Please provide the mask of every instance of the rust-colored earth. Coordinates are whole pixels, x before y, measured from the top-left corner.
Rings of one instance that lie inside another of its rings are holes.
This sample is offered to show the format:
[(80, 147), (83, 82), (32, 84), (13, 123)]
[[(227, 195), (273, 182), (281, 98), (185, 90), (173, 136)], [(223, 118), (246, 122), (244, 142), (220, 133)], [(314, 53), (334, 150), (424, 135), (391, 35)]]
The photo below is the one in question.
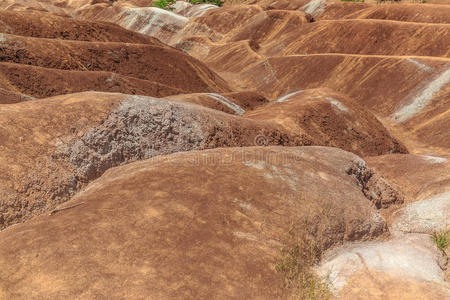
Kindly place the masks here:
[(448, 260), (450, 237), (450, 1), (343, 2), (336, 0), (225, 0), (222, 7), (209, 3), (194, 4), (179, 0), (169, 9), (157, 8), (153, 0), (5, 0), (0, 2), (0, 299), (450, 299)]

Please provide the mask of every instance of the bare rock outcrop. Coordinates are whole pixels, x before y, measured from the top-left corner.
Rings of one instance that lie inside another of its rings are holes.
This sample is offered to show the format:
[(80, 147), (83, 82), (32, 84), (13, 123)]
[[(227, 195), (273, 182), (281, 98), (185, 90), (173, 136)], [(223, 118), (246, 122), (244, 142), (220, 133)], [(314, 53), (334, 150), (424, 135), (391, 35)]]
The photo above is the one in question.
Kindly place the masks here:
[(258, 121), (231, 115), (197, 105), (149, 97), (118, 94), (88, 92), (14, 104), (9, 106), (0, 106), (0, 125), (5, 129), (0, 137), (1, 160), (0, 203), (1, 210), (0, 228), (28, 219), (35, 214), (47, 212), (60, 203), (66, 201), (88, 182), (99, 177), (104, 171), (112, 167), (153, 156), (177, 152), (221, 147), (244, 146), (254, 146), (256, 137), (261, 136), (264, 145), (283, 145), (288, 146), (309, 145), (313, 142), (306, 134), (290, 133), (281, 126), (264, 121)]

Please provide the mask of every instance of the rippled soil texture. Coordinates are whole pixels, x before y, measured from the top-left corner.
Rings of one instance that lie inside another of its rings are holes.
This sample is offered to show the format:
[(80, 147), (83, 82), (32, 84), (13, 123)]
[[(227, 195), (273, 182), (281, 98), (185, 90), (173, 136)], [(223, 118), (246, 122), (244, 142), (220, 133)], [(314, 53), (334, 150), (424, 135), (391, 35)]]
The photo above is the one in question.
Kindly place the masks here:
[(193, 4), (179, 0), (169, 9), (158, 8), (149, 0), (3, 0), (0, 9), (0, 299), (450, 299), (448, 260), (450, 235), (450, 1), (436, 0), (427, 3), (317, 0), (226, 0), (220, 8), (212, 3)]

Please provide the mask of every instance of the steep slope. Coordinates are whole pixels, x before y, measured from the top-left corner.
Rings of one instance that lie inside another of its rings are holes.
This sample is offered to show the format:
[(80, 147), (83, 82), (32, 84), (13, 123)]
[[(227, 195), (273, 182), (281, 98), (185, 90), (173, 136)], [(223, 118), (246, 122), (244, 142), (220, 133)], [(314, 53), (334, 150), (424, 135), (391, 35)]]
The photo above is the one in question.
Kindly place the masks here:
[(276, 98), (293, 90), (300, 90), (309, 88), (326, 87), (342, 92), (358, 100), (358, 102), (375, 111), (378, 115), (387, 116), (393, 113), (398, 103), (412, 94), (421, 90), (448, 70), (450, 60), (430, 57), (402, 57), (359, 55), (322, 54), (324, 55), (298, 55), (273, 57), (244, 71), (241, 78), (247, 80), (243, 84), (254, 86), (265, 95), (270, 98)]
[(34, 100), (34, 98), (17, 92), (14, 92), (10, 90), (2, 88), (0, 88), (0, 104), (9, 104), (16, 103), (29, 100)]
[(450, 163), (447, 158), (435, 155), (406, 155), (393, 154), (388, 155), (369, 157), (365, 158), (369, 166), (375, 170), (390, 182), (394, 184), (404, 193), (406, 202), (412, 202), (446, 192), (450, 184)]
[[(304, 25), (301, 32), (287, 35), (282, 38), (276, 40), (286, 46), (281, 52), (286, 55), (295, 54), (335, 53), (383, 55), (408, 55), (446, 57), (450, 57), (450, 48), (447, 37), (450, 33), (450, 24), (427, 24), (378, 20), (334, 20), (330, 21), (320, 21)], [(322, 42), (317, 43), (318, 39)]]
[(53, 14), (36, 11), (17, 12), (4, 10), (6, 11), (0, 11), (0, 32), (9, 34), (41, 38), (51, 38), (55, 39), (104, 42), (115, 42), (163, 45), (155, 39), (135, 32), (126, 30), (119, 26), (111, 23), (94, 22), (77, 20), (65, 17), (57, 16)]
[[(12, 93), (25, 94), (37, 98), (43, 98), (60, 95), (88, 91), (114, 92), (162, 97), (185, 92), (185, 90), (172, 87), (169, 81), (163, 83), (122, 75), (112, 72), (99, 71), (65, 70), (32, 66), (23, 64), (7, 63), (0, 63), (0, 87)], [(7, 101), (4, 97), (0, 99), (0, 103), (7, 103), (24, 101), (27, 98), (19, 97), (15, 97), (14, 100)]]
[(449, 135), (446, 124), (448, 123), (448, 91), (450, 87), (449, 59), (414, 57), (365, 56), (353, 55), (301, 55), (271, 58), (246, 70), (241, 76), (239, 83), (243, 86), (254, 86), (267, 98), (272, 99), (296, 91), (313, 88), (326, 87), (346, 94), (353, 98), (360, 104), (374, 112), (383, 122), (400, 140), (404, 140), (407, 148), (411, 150), (416, 149), (426, 154), (426, 146), (434, 148), (438, 152), (445, 152), (448, 147)]
[(267, 99), (266, 99), (258, 93), (254, 92), (250, 92), (237, 92), (217, 94), (218, 93), (205, 93), (183, 94), (173, 95), (167, 98), (172, 100), (193, 103), (232, 114), (241, 115), (256, 108), (268, 103)]
[(450, 71), (448, 70), (437, 76), (425, 86), (421, 87), (407, 99), (408, 101), (395, 112), (392, 116), (396, 123), (396, 127), (401, 127), (406, 139), (410, 140), (420, 148), (431, 147), (436, 154), (448, 152), (450, 148), (450, 134), (448, 128), (450, 128)]
[(396, 153), (406, 152), (405, 147), (398, 143), (375, 117), (352, 100), (340, 94), (327, 89), (317, 89), (292, 92), (265, 106), (261, 107), (246, 114), (249, 118), (268, 121), (280, 124), (291, 132), (305, 132), (312, 137), (317, 144), (340, 148), (360, 155), (367, 156), (371, 153)]
[[(174, 94), (194, 92), (225, 92), (231, 90), (224, 81), (200, 62), (162, 43), (154, 38), (130, 31), (111, 23), (80, 20), (32, 10), (26, 12), (5, 10), (0, 12), (0, 43), (1, 63), (0, 87), (14, 94), (23, 94), (38, 98), (92, 90), (133, 94), (141, 94), (162, 97)], [(21, 97), (9, 96), (0, 100), (0, 104), (22, 101)]]
[(437, 5), (421, 4), (421, 5), (406, 3), (401, 3), (401, 5), (376, 5), (364, 3), (353, 3), (337, 2), (335, 3), (329, 3), (326, 7), (324, 12), (318, 17), (323, 20), (340, 19), (374, 19), (400, 21), (408, 22), (429, 23), (435, 23), (450, 24), (450, 7), (447, 5)]
[(102, 2), (107, 3), (107, 1), (101, 0), (62, 0), (58, 1), (52, 0), (5, 0), (0, 3), (0, 8), (4, 10), (28, 11), (31, 10), (45, 12), (49, 12), (57, 15), (66, 16), (64, 17), (70, 16), (73, 11), (81, 7), (88, 5), (94, 4), (97, 2)]
[(217, 6), (207, 4), (197, 5), (193, 5), (182, 2), (178, 2), (173, 11), (163, 9), (155, 7), (147, 7), (151, 5), (128, 5), (128, 3), (111, 6), (88, 6), (78, 9), (76, 12), (77, 17), (86, 20), (95, 20), (113, 22), (127, 29), (158, 38), (162, 42), (169, 44), (173, 37), (187, 24), (189, 17), (201, 16), (210, 10), (217, 9)]
[[(2, 34), (0, 48), (0, 61), (17, 63), (65, 70), (88, 71), (108, 71), (131, 77), (163, 83), (167, 82), (172, 87), (184, 90), (188, 92), (215, 91), (229, 91), (225, 82), (218, 76), (197, 60), (166, 46), (135, 44), (89, 42), (34, 38)], [(48, 49), (56, 49), (50, 53)]]

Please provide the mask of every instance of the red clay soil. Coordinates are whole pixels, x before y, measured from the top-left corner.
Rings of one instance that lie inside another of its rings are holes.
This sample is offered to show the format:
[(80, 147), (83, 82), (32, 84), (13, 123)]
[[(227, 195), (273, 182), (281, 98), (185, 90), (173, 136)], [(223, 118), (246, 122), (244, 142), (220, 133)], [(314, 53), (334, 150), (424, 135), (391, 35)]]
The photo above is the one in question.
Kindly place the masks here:
[(86, 6), (79, 9), (76, 13), (76, 17), (81, 19), (111, 22), (115, 23), (127, 29), (145, 34), (154, 34), (153, 36), (164, 43), (170, 44), (168, 42), (172, 36), (182, 29), (187, 19), (182, 16), (176, 14), (169, 11), (154, 7), (129, 7), (129, 4), (122, 4), (124, 5), (119, 4), (112, 6)]
[[(367, 8), (351, 13), (351, 9), (357, 6), (354, 4), (336, 2), (338, 3), (330, 4), (326, 7), (325, 13), (321, 15), (317, 19), (375, 19), (401, 21), (408, 22), (431, 23), (435, 23), (450, 24), (450, 7), (447, 5), (430, 5), (424, 4), (420, 5), (408, 4), (407, 3), (399, 5), (375, 5), (367, 6)], [(365, 7), (362, 3), (360, 7)]]
[[(292, 296), (277, 268), (283, 249), (295, 242), (310, 243), (318, 253), (346, 242), (386, 238), (394, 215), (408, 204), (448, 191), (450, 160), (450, 5), (376, 5), (372, 3), (344, 3), (332, 0), (238, 0), (226, 0), (224, 7), (206, 11), (205, 15), (188, 18), (158, 9), (148, 9), (152, 0), (16, 0), (0, 1), (0, 299), (107, 298), (196, 299), (286, 299)], [(342, 290), (340, 296), (356, 298), (377, 296), (392, 299), (408, 297), (420, 286), (381, 275), (377, 281), (369, 271)], [(145, 36), (117, 25), (155, 35)], [(411, 293), (398, 292), (413, 286)], [(168, 46), (155, 39), (163, 37)], [(381, 282), (382, 288), (370, 286)]]
[[(224, 93), (220, 95), (216, 94), (207, 93), (189, 94), (181, 94), (173, 95), (166, 98), (178, 101), (198, 104), (203, 106), (228, 113), (233, 114), (242, 114), (232, 107), (228, 104), (224, 103), (224, 100), (236, 105), (245, 112), (246, 111), (250, 111), (256, 108), (268, 103), (268, 100), (256, 92), (249, 92), (240, 92)], [(223, 100), (222, 96), (227, 98)]]
[(69, 0), (7, 0), (3, 0), (0, 4), (0, 9), (5, 10), (28, 11), (30, 10), (44, 12), (50, 12), (56, 15), (64, 16), (69, 17), (74, 10), (85, 5), (95, 4), (93, 3), (99, 2), (99, 0), (75, 0), (77, 1)]
[(433, 98), (431, 102), (417, 114), (402, 125), (403, 130), (411, 134), (418, 143), (433, 147), (440, 147), (444, 149), (450, 149), (450, 109), (449, 111), (450, 103), (450, 84), (447, 84), (446, 87), (442, 88)]
[[(293, 91), (311, 88), (327, 87), (346, 94), (353, 98), (361, 105), (376, 112), (377, 116), (387, 116), (393, 113), (403, 100), (415, 89), (423, 87), (438, 75), (447, 69), (450, 60), (430, 57), (400, 57), (328, 54), (324, 55), (300, 55), (271, 58), (262, 63), (255, 65), (244, 72), (240, 78), (247, 80), (243, 84), (254, 87), (266, 97), (273, 99)], [(430, 69), (422, 69), (413, 62), (419, 62)]]
[[(336, 53), (376, 55), (408, 55), (446, 57), (450, 57), (450, 46), (448, 42), (448, 36), (450, 36), (450, 24), (428, 24), (400, 22), (387, 20), (371, 20), (362, 19), (358, 20), (340, 20), (320, 21), (302, 25), (300, 32), (295, 30), (281, 36), (277, 39), (269, 39), (265, 54), (276, 55), (281, 53), (285, 55), (297, 54)], [(281, 44), (285, 47), (272, 49), (277, 44)]]
[[(227, 35), (225, 41), (231, 41), (250, 40), (254, 43), (260, 44), (260, 43), (272, 40), (277, 40), (282, 36), (290, 32), (297, 31), (304, 24), (309, 22), (306, 16), (303, 12), (297, 11), (269, 10), (269, 11), (262, 12), (255, 16), (237, 30)], [(209, 13), (208, 18), (213, 17)]]
[[(174, 39), (175, 44), (183, 44), (183, 40), (191, 40), (196, 36), (208, 37), (219, 45), (228, 45), (232, 42), (249, 40), (253, 50), (263, 56), (261, 60), (267, 57), (278, 55), (332, 53), (383, 55), (394, 55), (429, 56), (450, 57), (450, 48), (447, 37), (450, 33), (450, 25), (446, 24), (417, 23), (386, 20), (369, 19), (325, 20), (313, 22), (303, 12), (297, 11), (277, 10), (263, 11), (257, 6), (230, 6), (219, 9), (209, 10), (203, 16), (191, 19), (182, 31)], [(202, 52), (188, 52), (197, 57)], [(212, 54), (217, 55), (217, 49)]]
[[(228, 42), (244, 40), (251, 40), (260, 45), (261, 50), (256, 52), (267, 56), (297, 54), (332, 53), (392, 55), (415, 55), (449, 57), (450, 49), (447, 38), (450, 34), (450, 24), (437, 24), (402, 22), (387, 20), (366, 19), (350, 20), (324, 20), (310, 23), (305, 14), (299, 11), (288, 11), (276, 10), (264, 11), (256, 6), (230, 6), (220, 9), (210, 10), (203, 16), (191, 20), (192, 25), (198, 24), (206, 25), (209, 29), (205, 32), (210, 36), (210, 30), (225, 35), (221, 42)], [(190, 35), (199, 35), (204, 34), (197, 28)], [(189, 38), (189, 32), (185, 32), (184, 37)], [(186, 25), (187, 30), (191, 27)]]
[(246, 110), (250, 111), (267, 103), (268, 101), (267, 99), (260, 94), (256, 92), (250, 91), (244, 91), (242, 92), (238, 92), (224, 93), (223, 95), (231, 99), (237, 104), (239, 105)]
[[(88, 91), (116, 92), (133, 95), (144, 95), (156, 97), (165, 97), (171, 95), (176, 95), (172, 99), (195, 103), (215, 109), (234, 114), (234, 112), (225, 106), (207, 96), (199, 98), (199, 96), (208, 94), (183, 94), (189, 92), (159, 83), (125, 76), (116, 73), (93, 71), (75, 71), (51, 69), (20, 64), (8, 63), (0, 63), (0, 88), (4, 89), (3, 96), (0, 100), (4, 103), (15, 103), (29, 99), (19, 94), (21, 93), (38, 98), (43, 98), (60, 95)], [(236, 92), (222, 93), (222, 95), (228, 98), (246, 110), (251, 110), (267, 102), (266, 98), (255, 92), (248, 91), (246, 92)]]
[(336, 1), (331, 3), (327, 3), (325, 10), (316, 18), (319, 20), (331, 20), (346, 19), (350, 15), (355, 15), (359, 16), (363, 12), (370, 10), (378, 6), (375, 6), (369, 3), (357, 2), (353, 3)]
[[(432, 81), (448, 68), (449, 60), (424, 55), (433, 55), (448, 57), (450, 47), (447, 38), (450, 34), (442, 34), (450, 29), (449, 24), (431, 24), (378, 20), (343, 20), (308, 23), (307, 21), (291, 26), (289, 15), (301, 12), (288, 12), (278, 18), (272, 18), (262, 13), (247, 21), (248, 25), (237, 22), (233, 23), (233, 29), (217, 42), (209, 41), (208, 37), (218, 38), (221, 35), (196, 33), (203, 36), (192, 36), (195, 32), (190, 30), (190, 25), (186, 26), (185, 39), (179, 42), (176, 46), (203, 61), (235, 87), (244, 90), (256, 90), (269, 99), (274, 99), (291, 91), (302, 89), (326, 87), (347, 94), (372, 111), (379, 117), (387, 117), (409, 101)], [(210, 11), (202, 17), (193, 19), (190, 24), (200, 23), (204, 25), (209, 24), (217, 31), (222, 30), (213, 23), (223, 11), (224, 19), (233, 6), (227, 8)], [(264, 30), (248, 30), (255, 23), (261, 24)], [(237, 15), (242, 14), (245, 21), (245, 9), (235, 9)], [(328, 52), (337, 52), (345, 55), (332, 54)], [(430, 104), (437, 102), (431, 98)], [(430, 13), (434, 10), (426, 10), (425, 13)], [(345, 53), (356, 53), (349, 56)], [(434, 114), (426, 117), (434, 118)]]
[(378, 155), (392, 153), (407, 153), (406, 148), (394, 139), (378, 119), (371, 113), (359, 105), (353, 100), (340, 94), (327, 89), (320, 89), (316, 90), (305, 90), (291, 96), (281, 103), (275, 102), (268, 104), (246, 114), (249, 118), (268, 121), (281, 124), (288, 130), (294, 132), (304, 132), (310, 136), (316, 144), (340, 148), (363, 156)]
[[(3, 192), (2, 227), (28, 219), (32, 216), (50, 210), (60, 203), (66, 201), (86, 184), (102, 175), (108, 168), (137, 160), (175, 152), (223, 147), (262, 145), (282, 145), (287, 146), (310, 145), (335, 145), (363, 155), (373, 155), (405, 151), (399, 143), (389, 135), (381, 124), (370, 114), (361, 115), (364, 111), (340, 95), (327, 91), (323, 94), (319, 91), (309, 94), (332, 96), (342, 101), (349, 111), (344, 113), (327, 101), (312, 99), (309, 104), (302, 105), (302, 101), (288, 101), (275, 105), (262, 106), (246, 117), (235, 116), (196, 105), (146, 97), (104, 93), (83, 93), (0, 106), (0, 126), (3, 130), (0, 137), (1, 185)], [(271, 114), (275, 109), (279, 109), (280, 120), (274, 119)], [(18, 207), (15, 203), (28, 203)], [(314, 130), (318, 125), (320, 130)]]
[(0, 104), (8, 104), (17, 103), (19, 102), (33, 100), (33, 98), (23, 94), (19, 93), (12, 92), (12, 91), (1, 88), (0, 89)]
[[(448, 103), (450, 88), (448, 83), (440, 87), (434, 93), (428, 92), (447, 71), (450, 64), (449, 59), (438, 59), (430, 57), (405, 57), (342, 55), (308, 55), (298, 56), (275, 57), (246, 70), (241, 76), (241, 80), (236, 82), (246, 87), (254, 87), (267, 98), (273, 99), (291, 92), (310, 88), (327, 87), (346, 94), (353, 98), (359, 104), (372, 111), (384, 124), (407, 148), (411, 153), (416, 149), (423, 153), (433, 152), (437, 153), (448, 152), (450, 136), (448, 120)], [(426, 102), (411, 108), (412, 115), (406, 122), (395, 124), (392, 120), (396, 113), (401, 112), (403, 108), (417, 100), (422, 94)]]
[[(138, 7), (147, 7), (151, 6), (154, 1), (155, 0), (125, 0), (125, 2), (131, 5)], [(98, 1), (99, 3), (108, 2), (110, 1), (108, 0), (95, 0)]]
[[(124, 29), (114, 24), (76, 20), (66, 17), (60, 17), (52, 14), (33, 11), (23, 12), (1, 11), (0, 32), (11, 33), (16, 35), (3, 34), (0, 46), (0, 61), (17, 64), (1, 64), (2, 73), (0, 87), (15, 93), (23, 93), (38, 98), (91, 90), (148, 95), (162, 97), (173, 94), (197, 92), (227, 92), (231, 90), (225, 82), (216, 74), (212, 72), (200, 62), (169, 47), (150, 37)], [(2, 100), (3, 103), (17, 101), (15, 96), (14, 100)], [(32, 36), (40, 38), (26, 38), (18, 35)], [(65, 39), (82, 41), (83, 42), (63, 41)], [(37, 66), (43, 68), (34, 68), (29, 65)], [(115, 43), (97, 43), (99, 42), (117, 42)], [(61, 71), (69, 70), (77, 72)]]
[[(282, 288), (282, 278), (275, 268), (280, 259), (280, 249), (286, 241), (286, 232), (295, 227), (291, 239), (311, 237), (319, 252), (343, 241), (372, 239), (384, 233), (386, 229), (384, 222), (371, 202), (361, 191), (366, 172), (371, 172), (357, 156), (338, 149), (317, 147), (288, 148), (269, 147), (265, 148), (237, 148), (175, 154), (143, 161), (112, 169), (69, 202), (51, 215), (43, 215), (0, 232), (0, 297), (5, 298), (39, 297), (44, 298), (124, 298), (181, 299), (213, 299), (236, 298), (267, 299), (286, 298), (289, 291)], [(368, 193), (397, 197), (396, 192), (380, 178), (366, 186)]]
[[(435, 154), (425, 155), (407, 155), (393, 154), (381, 156), (368, 157), (364, 158), (368, 165), (384, 178), (390, 182), (396, 189), (404, 195), (405, 204), (409, 204), (418, 201), (429, 199), (434, 196), (448, 192), (450, 184), (450, 164), (449, 162), (450, 156), (447, 150), (446, 155), (439, 156)], [(388, 224), (391, 225), (398, 215), (398, 211), (404, 206), (394, 205), (384, 210), (381, 213)], [(445, 215), (445, 211), (440, 212), (438, 208), (437, 213), (441, 213)]]
[(231, 115), (197, 105), (141, 96), (92, 92), (86, 93), (74, 94), (8, 105), (0, 105), (0, 189), (2, 193), (0, 216), (0, 228), (28, 219), (32, 216), (48, 211), (60, 203), (66, 201), (87, 183), (99, 177), (108, 168), (133, 161), (158, 155), (184, 151), (222, 147), (254, 146), (256, 137), (263, 136), (263, 144), (291, 146), (310, 145), (312, 141), (307, 135), (288, 131), (280, 125)]
[(199, 105), (230, 114), (238, 114), (233, 109), (219, 101), (214, 96), (209, 93), (196, 93), (192, 94), (179, 94), (166, 97), (168, 99), (176, 101), (191, 103)]
[(243, 26), (256, 15), (263, 11), (261, 7), (254, 5), (239, 5), (235, 6), (226, 6), (218, 10), (210, 10), (203, 16), (194, 19), (196, 23), (204, 24), (213, 30), (217, 32), (222, 34), (226, 34), (231, 32), (235, 29), (239, 29)]
[(301, 10), (302, 7), (310, 1), (307, 0), (284, 0), (274, 1), (276, 2), (269, 1), (272, 2), (268, 5), (265, 3), (270, 3), (266, 0), (260, 2), (260, 5), (263, 4), (265, 8), (265, 9), (270, 10), (274, 9), (277, 10)]
[(165, 84), (121, 75), (116, 73), (97, 71), (77, 71), (53, 69), (31, 66), (22, 64), (6, 63), (0, 63), (0, 86), (7, 90), (14, 91), (38, 98), (42, 98), (66, 94), (88, 91), (116, 92), (128, 94), (135, 94), (159, 97), (188, 92), (182, 89), (178, 89)]
[[(326, 87), (347, 94), (387, 123), (393, 114), (412, 101), (448, 69), (450, 48), (448, 37), (450, 28), (442, 12), (449, 8), (429, 5), (376, 5), (352, 3), (342, 3), (346, 7), (367, 9), (366, 13), (354, 14), (354, 19), (322, 21), (320, 16), (315, 17), (318, 21), (311, 23), (301, 12), (273, 10), (262, 12), (255, 6), (232, 6), (207, 12), (204, 16), (192, 19), (184, 31), (185, 39), (179, 42), (176, 46), (199, 58), (228, 81), (231, 85), (244, 90), (254, 90), (273, 100), (292, 91), (314, 88)], [(416, 117), (400, 127), (412, 132), (415, 139), (439, 148), (448, 147), (448, 143), (446, 89), (445, 85), (436, 93), (431, 94), (423, 111), (418, 111)], [(193, 29), (198, 22), (219, 34)], [(214, 21), (221, 17), (229, 22), (226, 26)], [(246, 13), (251, 10), (257, 13), (250, 19)], [(234, 13), (233, 18), (241, 17), (237, 22), (230, 18), (230, 12)], [(404, 14), (398, 12), (404, 6)], [(331, 9), (331, 3), (325, 10)], [(298, 21), (292, 21), (298, 15)], [(411, 16), (420, 16), (415, 19)]]
[(81, 71), (104, 71), (117, 73), (125, 76), (157, 82), (163, 84), (169, 83), (171, 87), (189, 92), (204, 92), (208, 91), (223, 92), (231, 91), (229, 87), (218, 75), (211, 71), (201, 62), (175, 49), (165, 46), (137, 44), (109, 43), (70, 41), (51, 39), (33, 38), (2, 34), (3, 40), (0, 44), (0, 61), (23, 64), (55, 69)]
[(377, 5), (366, 3), (356, 3), (336, 2), (334, 3), (328, 3), (323, 13), (316, 17), (316, 19), (321, 20), (352, 19), (374, 19), (400, 21), (408, 22), (431, 23), (435, 23), (450, 24), (450, 7), (447, 5), (438, 5), (401, 3), (394, 5)]
[(292, 10), (299, 10), (303, 6), (309, 2), (308, 0), (288, 0), (290, 1), (284, 0), (279, 1), (267, 0), (223, 0), (225, 6), (232, 5), (242, 4), (253, 5), (257, 5), (261, 7), (265, 10), (275, 9)]
[(406, 155), (393, 154), (381, 156), (367, 157), (365, 159), (369, 166), (375, 170), (390, 182), (394, 184), (400, 189), (405, 196), (405, 202), (412, 202), (430, 197), (436, 194), (444, 193), (450, 184), (450, 166), (449, 157), (443, 157), (435, 155)]
[(75, 20), (71, 18), (58, 16), (53, 14), (34, 11), (21, 12), (9, 11), (0, 11), (0, 32), (9, 34), (33, 37), (42, 38), (99, 42), (115, 42), (163, 45), (158, 40), (135, 32), (129, 31), (115, 24), (103, 22), (92, 22), (80, 20)]
[[(247, 69), (264, 60), (264, 57), (256, 52), (260, 47), (258, 44), (248, 40), (223, 44), (213, 44), (205, 38), (194, 37), (190, 38), (187, 38), (175, 46), (189, 53), (199, 53), (200, 58), (204, 60), (211, 69), (213, 69), (222, 74), (222, 76), (230, 81), (237, 77), (237, 74), (243, 73)], [(201, 51), (206, 45), (208, 52), (204, 54)], [(239, 84), (243, 83), (239, 79)], [(230, 78), (226, 76), (230, 74)]]

